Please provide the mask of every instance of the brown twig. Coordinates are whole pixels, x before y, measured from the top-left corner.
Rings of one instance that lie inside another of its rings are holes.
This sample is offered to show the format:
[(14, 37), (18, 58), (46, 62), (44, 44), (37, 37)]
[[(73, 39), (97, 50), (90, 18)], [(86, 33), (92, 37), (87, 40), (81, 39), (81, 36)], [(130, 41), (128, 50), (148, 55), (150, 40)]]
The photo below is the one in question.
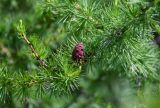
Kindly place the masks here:
[(33, 54), (36, 59), (40, 64), (41, 66), (48, 67), (48, 66), (44, 60), (42, 59), (41, 58), (37, 52), (36, 51), (32, 43), (30, 42), (25, 33), (21, 33), (21, 35), (30, 48)]

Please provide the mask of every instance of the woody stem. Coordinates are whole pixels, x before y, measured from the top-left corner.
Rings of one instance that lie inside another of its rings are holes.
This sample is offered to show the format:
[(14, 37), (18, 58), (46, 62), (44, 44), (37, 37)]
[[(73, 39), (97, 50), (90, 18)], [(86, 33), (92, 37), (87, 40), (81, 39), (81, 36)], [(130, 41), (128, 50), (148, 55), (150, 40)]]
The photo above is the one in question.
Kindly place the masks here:
[(38, 53), (36, 51), (32, 43), (30, 42), (25, 33), (23, 33), (21, 34), (23, 38), (28, 45), (32, 52), (34, 56), (41, 66), (48, 67), (48, 65), (44, 62), (46, 61), (42, 60)]

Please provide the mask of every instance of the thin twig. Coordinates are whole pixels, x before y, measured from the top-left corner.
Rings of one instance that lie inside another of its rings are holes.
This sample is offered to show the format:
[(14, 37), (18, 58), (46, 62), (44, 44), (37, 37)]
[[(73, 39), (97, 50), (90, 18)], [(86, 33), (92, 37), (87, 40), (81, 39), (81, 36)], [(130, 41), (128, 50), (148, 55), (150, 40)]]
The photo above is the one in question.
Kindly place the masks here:
[(48, 67), (48, 66), (44, 60), (42, 59), (41, 58), (37, 52), (36, 51), (32, 43), (30, 42), (25, 33), (21, 33), (21, 34), (23, 38), (30, 48), (33, 54), (36, 59), (40, 64), (41, 66)]

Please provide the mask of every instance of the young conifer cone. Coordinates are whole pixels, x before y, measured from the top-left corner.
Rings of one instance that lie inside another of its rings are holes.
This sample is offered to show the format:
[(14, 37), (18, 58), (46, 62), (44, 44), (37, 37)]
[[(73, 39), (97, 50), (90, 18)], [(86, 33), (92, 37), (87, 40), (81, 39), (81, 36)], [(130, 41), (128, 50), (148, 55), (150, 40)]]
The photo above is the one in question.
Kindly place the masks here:
[(79, 61), (84, 59), (85, 58), (84, 47), (83, 43), (81, 42), (77, 44), (76, 45), (73, 50), (72, 55), (72, 59), (75, 61)]

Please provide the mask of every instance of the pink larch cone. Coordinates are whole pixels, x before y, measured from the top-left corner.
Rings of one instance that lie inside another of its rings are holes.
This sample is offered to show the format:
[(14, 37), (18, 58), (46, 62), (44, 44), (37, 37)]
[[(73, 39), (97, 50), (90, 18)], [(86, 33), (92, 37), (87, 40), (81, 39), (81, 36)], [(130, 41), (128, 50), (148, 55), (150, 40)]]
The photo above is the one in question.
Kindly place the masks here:
[(72, 54), (72, 58), (73, 60), (78, 61), (83, 60), (85, 56), (84, 50), (84, 46), (82, 42), (77, 44), (76, 45), (73, 50)]

